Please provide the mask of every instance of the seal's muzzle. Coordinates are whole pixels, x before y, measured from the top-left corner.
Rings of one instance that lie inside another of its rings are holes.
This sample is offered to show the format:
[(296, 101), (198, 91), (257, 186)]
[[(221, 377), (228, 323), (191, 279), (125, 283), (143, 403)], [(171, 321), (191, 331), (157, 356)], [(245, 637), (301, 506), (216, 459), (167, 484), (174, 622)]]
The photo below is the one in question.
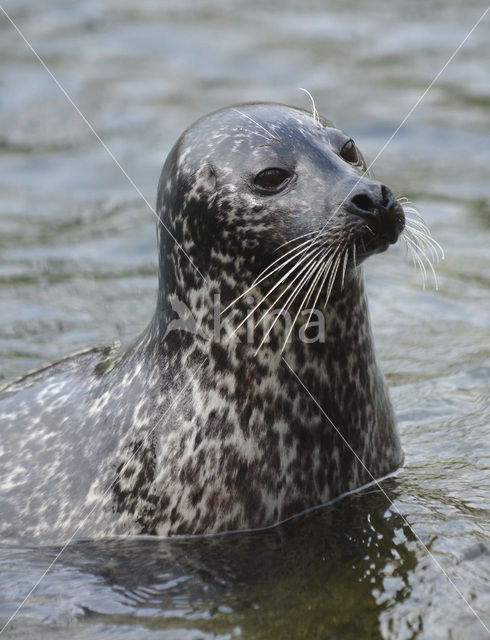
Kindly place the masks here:
[(383, 251), (396, 242), (405, 225), (405, 219), (402, 207), (396, 200), (391, 190), (383, 184), (373, 181), (362, 181), (349, 197), (344, 206), (345, 211), (363, 220), (368, 233), (364, 240), (365, 249), (367, 253)]

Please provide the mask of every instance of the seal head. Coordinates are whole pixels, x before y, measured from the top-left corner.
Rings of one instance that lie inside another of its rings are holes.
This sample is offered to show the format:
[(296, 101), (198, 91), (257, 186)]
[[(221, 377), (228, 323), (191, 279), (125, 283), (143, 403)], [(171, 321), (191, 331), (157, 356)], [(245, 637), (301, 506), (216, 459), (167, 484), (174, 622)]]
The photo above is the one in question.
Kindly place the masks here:
[[(160, 310), (167, 305), (169, 293), (184, 301), (191, 280), (199, 290), (206, 279), (221, 280), (220, 293), (224, 303), (233, 299), (242, 283), (245, 289), (282, 253), (286, 254), (292, 243), (311, 234), (321, 234), (324, 246), (341, 245), (349, 253), (347, 269), (352, 270), (370, 255), (383, 251), (396, 241), (404, 226), (403, 210), (388, 187), (364, 175), (366, 168), (362, 155), (351, 138), (326, 119), (313, 120), (310, 114), (300, 109), (272, 104), (246, 104), (221, 110), (204, 117), (183, 134), (170, 154), (162, 172), (158, 193), (157, 210), (163, 224), (158, 227), (160, 262)], [(230, 292), (223, 273), (232, 275)]]

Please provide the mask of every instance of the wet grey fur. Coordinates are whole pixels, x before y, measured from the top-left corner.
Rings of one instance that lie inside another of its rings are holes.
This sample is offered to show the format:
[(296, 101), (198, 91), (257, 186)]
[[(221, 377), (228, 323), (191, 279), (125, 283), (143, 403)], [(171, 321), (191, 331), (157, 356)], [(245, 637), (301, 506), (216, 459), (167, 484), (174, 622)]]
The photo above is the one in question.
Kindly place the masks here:
[[(116, 345), (74, 355), (10, 384), (0, 394), (0, 538), (23, 536), (53, 542), (75, 536), (105, 536), (128, 533), (183, 534), (265, 527), (369, 482), (371, 478), (285, 364), (282, 355), (375, 478), (380, 477), (400, 466), (402, 455), (388, 392), (375, 358), (361, 266), (350, 259), (342, 288), (336, 283), (326, 309), (326, 343), (304, 343), (295, 332), (281, 355), (284, 325), (279, 321), (256, 357), (257, 340), (247, 345), (244, 325), (235, 338), (209, 339), (214, 333), (213, 299), (219, 293), (223, 309), (247, 289), (266, 267), (292, 246), (283, 243), (324, 226), (330, 244), (348, 238), (351, 245), (366, 243), (366, 224), (340, 204), (362, 171), (339, 157), (339, 147), (349, 138), (324, 119), (317, 124), (307, 112), (279, 105), (262, 104), (222, 110), (203, 118), (181, 136), (164, 165), (158, 189), (157, 214), (194, 263), (196, 270), (162, 225), (157, 225), (159, 252), (159, 291), (155, 316), (142, 336), (126, 351)], [(285, 189), (276, 195), (262, 195), (254, 189), (254, 178), (262, 169), (284, 166), (294, 177)], [(184, 302), (200, 325), (198, 334), (169, 329), (176, 301)], [(237, 326), (251, 306), (242, 299), (226, 315), (231, 326)], [(275, 280), (273, 276), (254, 291), (257, 300)], [(363, 177), (358, 189), (380, 185)]]

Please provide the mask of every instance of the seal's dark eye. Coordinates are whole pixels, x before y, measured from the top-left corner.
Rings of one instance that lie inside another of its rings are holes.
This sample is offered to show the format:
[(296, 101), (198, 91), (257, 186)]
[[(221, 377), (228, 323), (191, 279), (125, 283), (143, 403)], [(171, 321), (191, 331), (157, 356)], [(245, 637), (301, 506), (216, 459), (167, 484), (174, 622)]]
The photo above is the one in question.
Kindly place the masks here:
[(340, 152), (340, 155), (343, 159), (352, 164), (358, 164), (360, 161), (358, 152), (355, 144), (351, 138), (345, 143)]
[(276, 193), (283, 189), (289, 181), (290, 175), (287, 170), (280, 168), (269, 168), (260, 172), (254, 179), (254, 185), (261, 193)]

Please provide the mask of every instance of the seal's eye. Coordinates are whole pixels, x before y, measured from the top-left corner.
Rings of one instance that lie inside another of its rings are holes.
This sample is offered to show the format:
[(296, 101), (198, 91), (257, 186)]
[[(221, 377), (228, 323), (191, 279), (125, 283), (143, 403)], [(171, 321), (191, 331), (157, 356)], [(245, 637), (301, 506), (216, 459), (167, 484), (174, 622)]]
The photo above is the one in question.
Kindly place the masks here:
[(360, 163), (359, 155), (355, 144), (351, 138), (345, 143), (340, 151), (340, 156), (346, 161), (350, 163), (355, 165)]
[(290, 179), (290, 175), (287, 170), (280, 168), (269, 168), (260, 172), (254, 179), (254, 185), (260, 193), (270, 194), (279, 192), (286, 186)]

